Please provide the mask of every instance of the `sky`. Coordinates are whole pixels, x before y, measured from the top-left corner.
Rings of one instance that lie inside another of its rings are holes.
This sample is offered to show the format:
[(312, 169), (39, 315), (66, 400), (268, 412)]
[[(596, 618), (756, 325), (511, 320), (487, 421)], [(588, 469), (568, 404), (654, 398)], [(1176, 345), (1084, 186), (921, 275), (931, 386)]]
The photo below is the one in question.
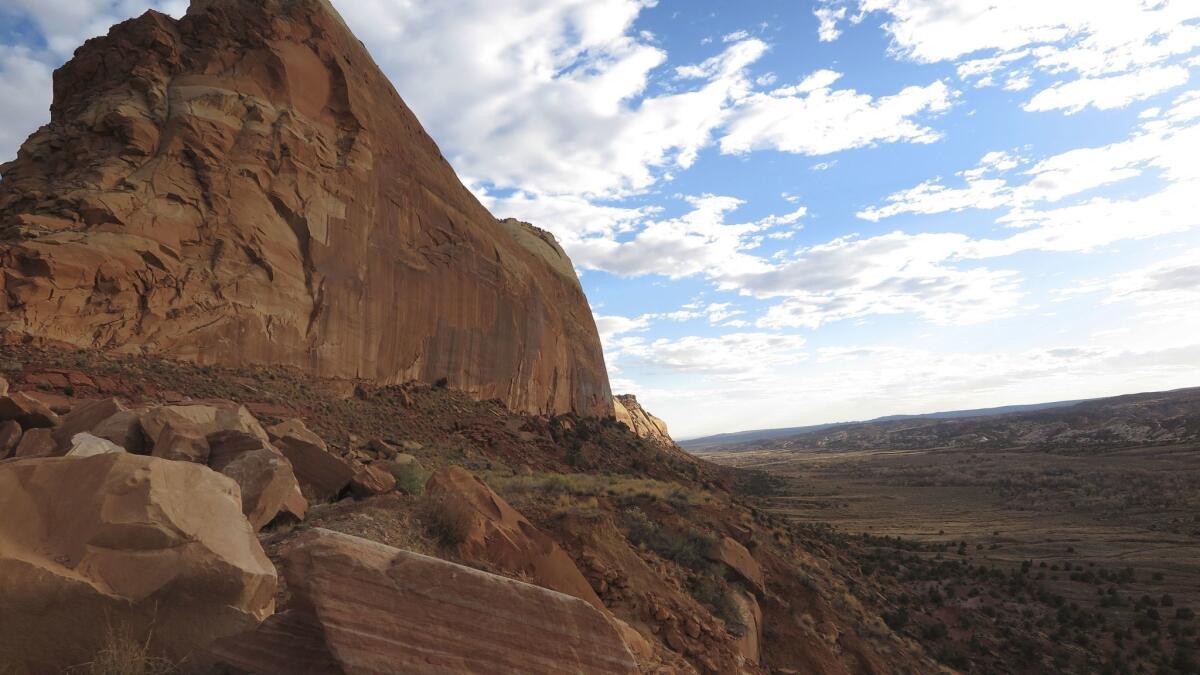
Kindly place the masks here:
[[(518, 217), (554, 232), (576, 264), (600, 330), (614, 391), (633, 393), (680, 438), (740, 430), (866, 419), (878, 416), (1083, 398), (1200, 385), (1200, 2), (1191, 0), (569, 0), (334, 0), (337, 6), (472, 190), (499, 217)], [(187, 3), (174, 0), (0, 0), (0, 163), (14, 156), (21, 141), (48, 118), (51, 73), (85, 39), (152, 7), (179, 17)]]

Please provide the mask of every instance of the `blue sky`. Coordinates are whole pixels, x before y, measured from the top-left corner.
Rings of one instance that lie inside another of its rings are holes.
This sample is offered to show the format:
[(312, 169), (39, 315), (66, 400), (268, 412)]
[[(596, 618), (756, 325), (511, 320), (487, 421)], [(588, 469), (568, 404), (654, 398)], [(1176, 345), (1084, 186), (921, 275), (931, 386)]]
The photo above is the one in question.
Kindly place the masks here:
[[(680, 437), (734, 430), (1074, 398), (1200, 385), (1200, 41), (1200, 4), (1190, 0), (743, 0), (437, 0), (334, 0), (474, 192), (500, 217), (517, 216), (555, 232), (575, 261), (601, 330), (615, 391), (633, 392)], [(10, 105), (0, 125), (0, 155), (11, 157), (20, 141), (47, 118), (50, 73), (84, 39), (152, 6), (179, 16), (186, 3), (143, 0), (0, 0), (0, 94)]]

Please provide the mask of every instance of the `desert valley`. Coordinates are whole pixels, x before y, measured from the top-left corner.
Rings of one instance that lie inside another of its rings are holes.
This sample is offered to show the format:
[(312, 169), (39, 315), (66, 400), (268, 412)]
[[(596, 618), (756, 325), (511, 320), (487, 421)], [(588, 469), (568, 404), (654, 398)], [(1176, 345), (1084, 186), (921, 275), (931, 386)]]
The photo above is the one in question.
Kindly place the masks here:
[[(615, 329), (588, 286), (594, 269), (574, 257), (588, 245), (496, 211), (495, 195), (459, 173), (330, 0), (192, 0), (190, 7), (147, 11), (89, 39), (54, 71), (50, 115), (0, 172), (0, 675), (592, 674), (923, 675), (942, 673), (1200, 673), (1200, 389), (705, 437), (679, 443), (647, 402), (663, 390), (625, 391), (629, 355), (668, 367), (683, 357), (639, 336), (651, 313)], [(738, 384), (775, 342), (739, 331), (719, 371)], [(722, 322), (743, 313), (694, 302), (688, 317)], [(677, 78), (720, 77), (729, 64), (707, 63)], [(741, 231), (755, 234), (796, 221), (770, 217)]]

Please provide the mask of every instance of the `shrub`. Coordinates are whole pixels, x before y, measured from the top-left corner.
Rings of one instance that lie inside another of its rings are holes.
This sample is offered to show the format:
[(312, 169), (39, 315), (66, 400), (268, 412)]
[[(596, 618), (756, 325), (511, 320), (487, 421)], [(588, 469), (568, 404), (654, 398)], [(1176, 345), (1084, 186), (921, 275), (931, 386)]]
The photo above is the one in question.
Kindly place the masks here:
[(177, 672), (177, 668), (169, 661), (153, 654), (150, 647), (150, 636), (143, 640), (134, 639), (110, 627), (105, 639), (105, 643), (90, 662), (70, 671), (82, 675), (166, 675)]
[(474, 525), (476, 514), (470, 505), (461, 500), (441, 497), (437, 498), (426, 497), (422, 504), (419, 513), (419, 518), (430, 536), (445, 548), (454, 548), (465, 542)]
[(405, 464), (390, 462), (384, 465), (396, 480), (397, 489), (408, 495), (419, 496), (423, 494), (425, 486), (430, 474), (423, 468), (419, 462), (414, 461)]

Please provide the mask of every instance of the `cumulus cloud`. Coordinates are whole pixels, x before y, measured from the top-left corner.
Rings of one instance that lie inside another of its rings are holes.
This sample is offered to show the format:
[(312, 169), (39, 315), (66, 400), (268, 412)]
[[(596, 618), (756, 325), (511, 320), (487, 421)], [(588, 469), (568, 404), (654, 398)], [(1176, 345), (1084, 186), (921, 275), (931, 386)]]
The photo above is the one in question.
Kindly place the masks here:
[(819, 21), (818, 34), (820, 42), (831, 42), (836, 40), (841, 35), (841, 31), (838, 27), (838, 22), (845, 19), (847, 11), (845, 7), (840, 7), (836, 8), (825, 6), (820, 6), (814, 9), (814, 14)]
[(944, 82), (936, 81), (928, 85), (907, 87), (896, 94), (877, 98), (849, 89), (833, 89), (832, 85), (841, 76), (838, 72), (823, 70), (815, 73), (796, 86), (752, 94), (739, 101), (720, 140), (720, 147), (723, 153), (737, 154), (766, 149), (806, 155), (825, 155), (844, 150), (894, 142), (931, 143), (941, 139), (941, 133), (917, 120), (950, 109), (956, 94)]

